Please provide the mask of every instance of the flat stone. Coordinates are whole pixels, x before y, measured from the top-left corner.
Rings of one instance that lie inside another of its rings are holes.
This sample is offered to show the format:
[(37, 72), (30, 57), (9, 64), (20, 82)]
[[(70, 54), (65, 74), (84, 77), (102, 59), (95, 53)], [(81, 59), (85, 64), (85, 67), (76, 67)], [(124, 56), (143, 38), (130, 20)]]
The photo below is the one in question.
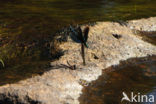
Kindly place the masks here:
[[(90, 29), (88, 42), (89, 48), (85, 49), (86, 61), (86, 66), (83, 66), (82, 62), (81, 53), (81, 45), (74, 42), (69, 38), (67, 42), (63, 42), (60, 47), (65, 53), (60, 59), (56, 61), (51, 63), (53, 67), (42, 75), (40, 76), (35, 76), (31, 78), (24, 80), (14, 84), (10, 84), (4, 85), (0, 87), (0, 103), (5, 103), (11, 102), (14, 104), (18, 103), (27, 104), (33, 104), (31, 103), (38, 104), (79, 104), (78, 99), (82, 93), (82, 81), (86, 81), (88, 83), (96, 79), (102, 74), (102, 70), (112, 65), (118, 65), (121, 60), (125, 60), (131, 58), (140, 57), (144, 57), (150, 55), (156, 55), (156, 46), (153, 45), (142, 40), (140, 36), (135, 35), (133, 30), (156, 31), (156, 17), (150, 17), (152, 18), (136, 20), (128, 21), (126, 25), (120, 25), (119, 23), (111, 22), (98, 22), (94, 25), (89, 27)], [(63, 65), (68, 65), (67, 61), (72, 65), (76, 65), (76, 70), (72, 70), (68, 68), (54, 68)], [(112, 34), (120, 35), (122, 37), (118, 38), (114, 37)], [(83, 29), (86, 25), (83, 25), (81, 28)], [(95, 59), (95, 54), (99, 58)]]

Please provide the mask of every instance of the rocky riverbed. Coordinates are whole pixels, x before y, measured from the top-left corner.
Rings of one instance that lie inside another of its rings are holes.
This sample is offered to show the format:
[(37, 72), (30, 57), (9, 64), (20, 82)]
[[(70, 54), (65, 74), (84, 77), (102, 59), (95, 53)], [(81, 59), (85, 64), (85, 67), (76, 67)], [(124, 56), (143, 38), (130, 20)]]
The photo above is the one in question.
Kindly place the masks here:
[[(89, 25), (89, 29), (90, 27), (88, 42), (89, 48), (85, 50), (86, 58), (86, 66), (83, 66), (81, 54), (81, 45), (71, 40), (70, 37), (67, 37), (67, 42), (63, 42), (58, 46), (63, 50), (64, 54), (60, 59), (51, 63), (51, 67), (42, 75), (34, 76), (31, 78), (24, 80), (18, 82), (13, 84), (7, 84), (0, 87), (0, 103), (5, 104), (11, 103), (16, 104), (20, 103), (25, 104), (79, 104), (78, 99), (82, 93), (82, 88), (88, 84), (92, 81), (97, 79), (101, 75), (103, 70), (113, 65), (117, 65), (121, 61), (129, 59), (129, 58), (144, 57), (151, 55), (156, 55), (156, 47), (155, 45), (144, 40), (141, 35), (139, 35), (138, 31), (152, 31), (152, 32), (156, 31), (156, 17), (152, 17), (147, 19), (133, 20), (125, 22), (97, 22), (93, 25)], [(76, 70), (72, 70), (68, 67), (68, 63), (71, 65), (76, 65)], [(82, 25), (81, 28), (84, 29), (87, 25)], [(63, 37), (57, 37), (58, 39)]]

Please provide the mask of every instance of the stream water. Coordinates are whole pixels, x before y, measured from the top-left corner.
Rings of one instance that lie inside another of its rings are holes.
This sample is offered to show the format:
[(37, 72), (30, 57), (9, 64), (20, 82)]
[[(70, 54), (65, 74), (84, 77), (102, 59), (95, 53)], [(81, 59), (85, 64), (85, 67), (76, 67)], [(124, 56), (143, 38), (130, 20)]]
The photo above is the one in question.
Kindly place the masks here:
[[(53, 37), (54, 33), (61, 28), (70, 24), (83, 24), (91, 22), (102, 21), (114, 21), (144, 18), (156, 16), (156, 0), (0, 0), (0, 59), (4, 59), (5, 68), (0, 69), (0, 86), (8, 83), (12, 83), (37, 75), (42, 74), (48, 66), (49, 59), (42, 56), (41, 51), (45, 46), (39, 47), (31, 48), (35, 43), (40, 44), (44, 43), (43, 40), (45, 41), (49, 39), (49, 37)], [(93, 82), (93, 85), (89, 86), (84, 89), (84, 94), (80, 98), (81, 104), (119, 104), (122, 95), (121, 92), (124, 91), (128, 94), (132, 91), (136, 93), (139, 92), (145, 94), (149, 94), (154, 92), (155, 80), (155, 74), (150, 73), (156, 73), (149, 70), (156, 69), (156, 58), (153, 57), (148, 60), (140, 64), (134, 65), (130, 65), (119, 67), (123, 65), (119, 65), (118, 70), (113, 71), (101, 76), (97, 81)], [(148, 71), (145, 73), (141, 72), (143, 71)], [(27, 47), (30, 47), (29, 52)]]
[[(149, 56), (151, 57), (133, 59), (129, 59), (120, 63), (118, 66), (114, 66), (110, 67), (109, 68), (104, 70), (103, 74), (97, 80), (92, 82), (89, 86), (85, 87), (84, 86), (83, 93), (79, 99), (81, 103), (79, 104), (139, 104), (137, 103), (144, 104), (156, 104), (156, 56)], [(128, 96), (131, 101), (131, 102), (125, 100), (121, 101), (121, 100), (123, 97), (123, 92)], [(154, 100), (151, 100), (151, 102), (149, 102), (149, 97), (150, 95), (154, 96)], [(132, 96), (132, 92), (134, 96), (136, 95), (135, 100), (136, 98), (136, 101), (132, 100), (134, 101), (131, 100)], [(147, 95), (147, 99), (145, 98), (144, 97), (142, 101), (141, 97), (143, 95)]]

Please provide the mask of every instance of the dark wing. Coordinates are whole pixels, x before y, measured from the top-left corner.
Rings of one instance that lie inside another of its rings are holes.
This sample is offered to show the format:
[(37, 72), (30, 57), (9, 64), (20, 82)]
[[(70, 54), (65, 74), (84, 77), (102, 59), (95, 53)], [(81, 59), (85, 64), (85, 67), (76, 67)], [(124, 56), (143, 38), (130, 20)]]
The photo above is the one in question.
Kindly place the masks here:
[(84, 41), (87, 42), (89, 30), (89, 27), (86, 27), (84, 30)]
[(82, 36), (82, 31), (80, 27), (80, 26), (77, 28), (78, 32), (78, 38), (83, 44), (84, 40), (83, 35)]
[(79, 39), (79, 35), (75, 28), (74, 29), (71, 25), (70, 28), (70, 36), (72, 40), (78, 43), (81, 43), (81, 40)]

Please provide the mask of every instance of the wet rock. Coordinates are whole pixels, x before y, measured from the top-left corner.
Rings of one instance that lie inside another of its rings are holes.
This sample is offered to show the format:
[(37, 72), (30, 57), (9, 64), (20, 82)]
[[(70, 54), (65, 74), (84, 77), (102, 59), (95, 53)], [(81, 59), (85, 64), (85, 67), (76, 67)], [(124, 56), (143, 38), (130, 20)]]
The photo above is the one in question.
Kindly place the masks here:
[[(98, 22), (95, 24), (88, 27), (90, 28), (88, 42), (89, 48), (85, 50), (86, 66), (83, 66), (81, 55), (81, 44), (74, 42), (68, 37), (66, 42), (61, 42), (60, 48), (64, 51), (64, 55), (58, 60), (51, 63), (51, 69), (40, 76), (35, 76), (26, 80), (21, 81), (17, 83), (4, 85), (0, 87), (0, 102), (7, 103), (11, 102), (12, 103), (17, 104), (15, 103), (33, 104), (30, 102), (34, 102), (38, 104), (79, 104), (78, 98), (82, 92), (83, 85), (87, 85), (92, 81), (97, 79), (102, 73), (102, 70), (112, 65), (118, 65), (121, 60), (125, 60), (129, 58), (136, 57), (143, 57), (149, 55), (156, 55), (156, 46), (153, 45), (142, 40), (139, 36), (135, 35), (132, 29), (141, 29), (145, 31), (155, 31), (156, 22), (156, 17), (153, 18), (137, 20), (127, 22), (127, 25), (120, 25), (119, 23), (111, 22)], [(68, 66), (68, 62), (71, 65), (76, 65), (76, 70), (72, 70), (67, 67), (56, 67), (62, 65)], [(122, 38), (118, 39), (114, 38), (113, 34), (122, 34)], [(84, 25), (80, 27), (83, 29), (87, 26)]]

